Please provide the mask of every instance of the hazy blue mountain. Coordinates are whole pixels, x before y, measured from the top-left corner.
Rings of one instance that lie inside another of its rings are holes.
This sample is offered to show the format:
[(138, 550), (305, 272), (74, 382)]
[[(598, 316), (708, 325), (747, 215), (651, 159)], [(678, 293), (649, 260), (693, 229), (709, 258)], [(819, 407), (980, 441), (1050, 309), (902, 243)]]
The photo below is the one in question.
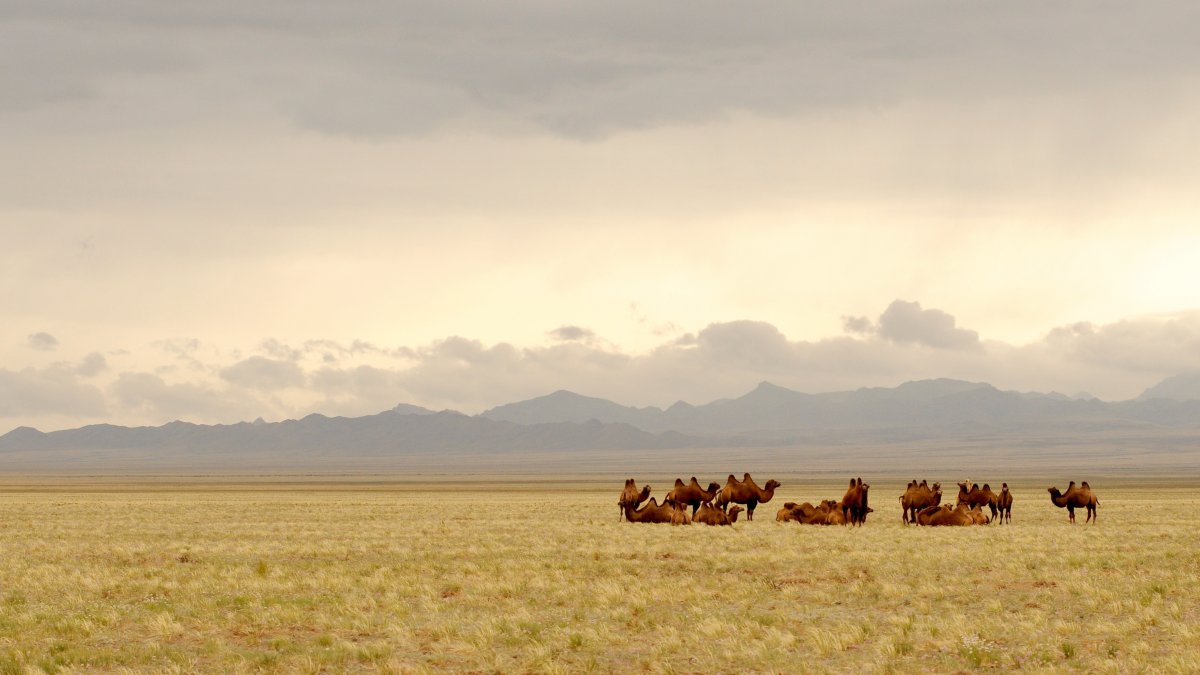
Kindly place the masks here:
[(608, 400), (584, 396), (570, 391), (560, 390), (547, 395), (523, 401), (502, 405), (483, 412), (481, 416), (489, 419), (527, 425), (554, 422), (586, 422), (593, 419), (609, 423), (620, 423), (642, 426), (662, 413), (659, 408), (638, 408), (623, 406)]
[(1193, 444), (1200, 427), (1200, 401), (1149, 396), (1117, 403), (1047, 394), (1002, 391), (988, 384), (941, 379), (910, 382), (891, 388), (873, 388), (809, 395), (764, 382), (740, 397), (696, 405), (680, 401), (666, 409), (631, 407), (566, 391), (497, 407), (475, 417), (452, 411), (435, 412), (405, 404), (378, 414), (352, 418), (314, 415), (270, 424), (261, 419), (230, 425), (201, 425), (178, 421), (155, 427), (125, 427), (103, 424), (47, 433), (21, 426), (0, 437), (0, 458), (12, 465), (53, 467), (53, 457), (61, 455), (63, 463), (94, 466), (122, 451), (130, 466), (147, 457), (159, 466), (298, 466), (319, 460), (327, 465), (352, 464), (390, 458), (423, 457), (436, 466), (449, 457), (495, 457), (547, 452), (580, 457), (592, 452), (650, 453), (654, 451), (732, 448), (828, 447), (851, 443), (874, 448), (926, 440), (982, 438), (1011, 439), (1012, 444), (1033, 447), (1043, 439), (1074, 439), (1113, 432), (1136, 443)]
[(1200, 400), (1200, 372), (1192, 372), (1190, 373), (1183, 373), (1170, 377), (1147, 389), (1137, 397), (1136, 401), (1148, 401), (1156, 399), (1164, 399), (1180, 401), (1191, 401)]

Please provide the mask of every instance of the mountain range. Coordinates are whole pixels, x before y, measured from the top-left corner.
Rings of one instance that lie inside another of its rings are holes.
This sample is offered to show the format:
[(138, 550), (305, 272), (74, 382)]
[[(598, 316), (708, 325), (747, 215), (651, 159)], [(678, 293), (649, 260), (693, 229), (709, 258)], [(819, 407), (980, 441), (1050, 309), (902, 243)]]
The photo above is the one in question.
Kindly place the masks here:
[(299, 458), (320, 458), (331, 464), (397, 457), (425, 457), (432, 462), (457, 456), (484, 456), (511, 453), (572, 453), (792, 446), (835, 445), (846, 442), (885, 444), (929, 439), (1067, 437), (1113, 432), (1193, 438), (1200, 433), (1200, 397), (1183, 397), (1200, 378), (1185, 378), (1156, 385), (1174, 398), (1156, 397), (1154, 387), (1131, 401), (1105, 402), (1090, 397), (1003, 391), (988, 384), (946, 379), (912, 381), (893, 388), (873, 388), (809, 395), (764, 382), (743, 396), (699, 405), (678, 402), (668, 408), (632, 407), (563, 390), (536, 398), (499, 406), (473, 416), (449, 410), (437, 412), (405, 403), (378, 414), (351, 418), (318, 415), (272, 423), (259, 420), (228, 425), (201, 425), (177, 421), (156, 427), (125, 427), (103, 424), (46, 433), (23, 426), (0, 437), (0, 461), (37, 458), (36, 464), (50, 466), (56, 452), (102, 460), (105, 452), (121, 451), (167, 463), (202, 459), (204, 465), (241, 464), (249, 457), (264, 465), (287, 464)]

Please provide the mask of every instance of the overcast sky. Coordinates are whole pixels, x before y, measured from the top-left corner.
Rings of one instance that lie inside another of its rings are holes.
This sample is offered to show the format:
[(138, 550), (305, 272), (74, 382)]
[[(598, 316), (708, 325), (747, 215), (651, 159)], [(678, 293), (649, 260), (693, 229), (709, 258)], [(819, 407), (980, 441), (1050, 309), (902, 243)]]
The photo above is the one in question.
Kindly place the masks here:
[(809, 392), (943, 376), (988, 381), (1005, 388), (1130, 398), (1169, 375), (1200, 368), (1200, 40), (1200, 6), (1190, 2), (1092, 3), (316, 2), (201, 3), (5, 0), (0, 6), (0, 431), (22, 424), (51, 430), (99, 421), (132, 424), (370, 413), (402, 402), (472, 411), (562, 388), (645, 406), (737, 396), (763, 379)]

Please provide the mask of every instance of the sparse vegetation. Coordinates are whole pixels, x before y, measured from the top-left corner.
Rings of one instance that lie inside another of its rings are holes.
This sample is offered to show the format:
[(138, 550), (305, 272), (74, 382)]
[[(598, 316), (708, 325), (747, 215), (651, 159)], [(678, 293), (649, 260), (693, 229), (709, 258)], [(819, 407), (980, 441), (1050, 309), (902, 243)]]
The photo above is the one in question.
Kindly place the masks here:
[[(1012, 483), (1018, 506), (1010, 527), (917, 528), (901, 525), (899, 505), (882, 507), (864, 527), (803, 528), (766, 518), (719, 528), (617, 523), (612, 510), (622, 478), (560, 489), (447, 485), (442, 489), (229, 489), (221, 486), (57, 491), (22, 489), (0, 493), (0, 672), (139, 671), (679, 671), (688, 672), (1045, 670), (1194, 672), (1200, 669), (1200, 539), (1193, 488), (1148, 488), (1104, 483), (1104, 518), (1098, 526), (1070, 525), (1046, 495), (1044, 480)], [(840, 480), (819, 485), (783, 475), (786, 499), (817, 501), (844, 488)], [(873, 491), (894, 504), (906, 481), (872, 477)]]

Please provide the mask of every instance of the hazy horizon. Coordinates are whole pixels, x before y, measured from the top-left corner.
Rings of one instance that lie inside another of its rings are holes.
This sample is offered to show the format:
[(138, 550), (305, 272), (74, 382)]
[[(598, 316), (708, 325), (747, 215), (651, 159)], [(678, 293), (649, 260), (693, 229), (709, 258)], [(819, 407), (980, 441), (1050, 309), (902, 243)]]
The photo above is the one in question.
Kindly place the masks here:
[(1199, 46), (1191, 32), (1197, 9), (1182, 1), (1081, 8), (1022, 2), (993, 6), (903, 2), (880, 6), (623, 2), (561, 7), (537, 3), (257, 3), (252, 7), (176, 7), (140, 0), (108, 5), (17, 0), (0, 9), (0, 50), (14, 66), (0, 76), (0, 229), (0, 428), (68, 429), (96, 422), (157, 425), (175, 419), (206, 423), (374, 413), (401, 403), (474, 412), (564, 388), (634, 406), (710, 401), (749, 390), (761, 380), (810, 394), (942, 377), (989, 383), (1002, 389), (1128, 399), (1172, 376), (1200, 371), (1199, 195)]

